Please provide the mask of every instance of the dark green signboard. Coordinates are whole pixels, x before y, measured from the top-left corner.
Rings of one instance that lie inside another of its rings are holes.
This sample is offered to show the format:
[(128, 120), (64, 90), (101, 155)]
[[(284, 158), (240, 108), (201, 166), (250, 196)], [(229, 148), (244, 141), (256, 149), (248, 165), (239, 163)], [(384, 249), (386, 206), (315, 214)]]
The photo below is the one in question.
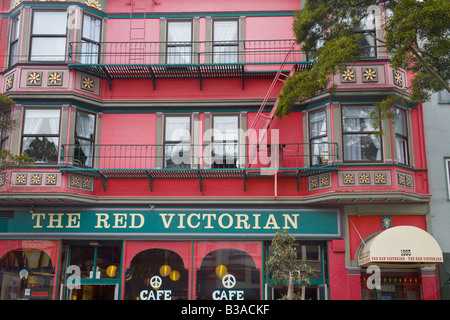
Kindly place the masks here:
[(327, 209), (223, 209), (204, 208), (180, 209), (116, 209), (100, 209), (61, 211), (37, 211), (33, 213), (26, 211), (15, 211), (13, 217), (0, 219), (0, 236), (44, 236), (49, 237), (61, 235), (83, 237), (118, 235), (129, 237), (151, 236), (170, 237), (210, 237), (214, 236), (235, 237), (271, 237), (280, 229), (286, 229), (292, 234), (298, 236), (328, 238), (333, 238), (341, 236), (340, 215), (339, 210)]

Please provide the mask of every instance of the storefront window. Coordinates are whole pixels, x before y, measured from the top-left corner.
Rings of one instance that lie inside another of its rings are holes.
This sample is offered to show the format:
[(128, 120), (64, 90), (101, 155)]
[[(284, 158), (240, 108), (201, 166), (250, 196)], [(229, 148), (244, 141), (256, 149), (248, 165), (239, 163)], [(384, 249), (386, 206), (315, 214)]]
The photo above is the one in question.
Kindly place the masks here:
[(172, 251), (163, 249), (148, 249), (137, 254), (132, 260), (129, 267), (125, 272), (125, 300), (188, 300), (188, 280), (189, 274), (187, 269), (185, 269), (183, 260), (178, 254)]
[(8, 252), (0, 258), (0, 300), (50, 300), (52, 297), (55, 271), (50, 256), (43, 251), (35, 249), (17, 249)]
[[(421, 277), (418, 273), (385, 273), (381, 272), (381, 289), (369, 289), (367, 283), (367, 277), (361, 277), (361, 284), (362, 300), (422, 300)], [(366, 274), (363, 271), (362, 274)]]
[(260, 300), (260, 270), (256, 268), (255, 262), (249, 254), (243, 251), (234, 249), (220, 249), (210, 252), (205, 256), (197, 273), (197, 278), (196, 289), (197, 293), (196, 300)]

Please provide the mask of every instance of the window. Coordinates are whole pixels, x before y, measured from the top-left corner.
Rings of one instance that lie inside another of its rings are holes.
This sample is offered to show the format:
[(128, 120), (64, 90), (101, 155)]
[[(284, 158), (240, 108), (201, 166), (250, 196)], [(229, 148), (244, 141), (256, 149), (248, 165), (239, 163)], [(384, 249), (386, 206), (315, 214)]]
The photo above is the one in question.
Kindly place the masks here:
[(238, 61), (237, 57), (238, 49), (238, 20), (219, 20), (214, 22), (213, 29), (213, 43), (214, 63), (237, 63)]
[(375, 130), (372, 125), (372, 121), (369, 114), (376, 111), (375, 107), (369, 106), (344, 106), (342, 109), (343, 145), (344, 161), (382, 161), (381, 150), (381, 139), (375, 135)]
[(382, 271), (380, 279), (381, 290), (372, 289), (372, 290), (368, 289), (367, 283), (368, 279), (364, 276), (361, 277), (361, 288), (362, 300), (422, 300), (422, 283), (420, 273), (409, 272), (401, 273), (386, 272)]
[(101, 20), (92, 16), (84, 14), (83, 19), (83, 24), (81, 56), (81, 63), (86, 64), (97, 64), (99, 59), (99, 44), (101, 37)]
[(31, 48), (30, 61), (65, 61), (66, 40), (67, 13), (64, 11), (35, 11), (33, 14), (32, 30), (31, 37)]
[(11, 116), (11, 110), (7, 110), (2, 113), (0, 113), (0, 120), (1, 124), (0, 129), (0, 151), (5, 150), (9, 150), (9, 137), (12, 123)]
[(93, 114), (80, 111), (77, 111), (76, 119), (75, 136), (75, 141), (74, 158), (76, 164), (82, 167), (92, 167), (93, 165), (94, 154), (95, 134), (95, 115)]
[(19, 40), (20, 22), (20, 14), (18, 14), (12, 18), (11, 23), (11, 28), (10, 47), (9, 66), (12, 66), (18, 62), (19, 54), (19, 43), (18, 38)]
[(405, 109), (396, 108), (395, 128), (396, 138), (396, 149), (397, 159), (398, 163), (402, 164), (409, 165), (408, 139), (407, 118)]
[(326, 109), (321, 109), (309, 113), (309, 127), (310, 145), (311, 161), (311, 165), (317, 165), (324, 164), (328, 162), (328, 151), (327, 136), (327, 132)]
[(239, 116), (213, 116), (213, 129), (211, 162), (213, 168), (236, 168), (238, 165), (238, 124)]
[(167, 29), (167, 64), (191, 64), (192, 40), (192, 21), (169, 21)]
[(31, 157), (35, 159), (36, 163), (56, 163), (58, 160), (59, 140), (60, 122), (60, 109), (25, 109), (24, 124), (22, 143), (22, 152), (26, 153)]
[(446, 158), (444, 159), (445, 167), (446, 180), (447, 186), (447, 191), (448, 195), (447, 196), (449, 201), (450, 199), (450, 158)]
[(196, 300), (260, 300), (260, 272), (256, 265), (254, 260), (251, 255), (241, 250), (235, 249), (220, 249), (209, 252), (203, 259), (200, 267), (197, 271), (196, 296)]
[(188, 294), (189, 272), (185, 269), (183, 260), (178, 254), (170, 250), (162, 249), (148, 249), (137, 254), (130, 263), (130, 267), (126, 270), (125, 295), (125, 300), (187, 300)]
[(22, 248), (7, 252), (0, 259), (0, 300), (51, 300), (53, 295), (53, 288), (55, 272), (55, 268), (49, 255), (45, 252), (37, 249)]
[(165, 118), (164, 147), (164, 168), (190, 168), (191, 148), (191, 135), (190, 131), (191, 125), (189, 116), (169, 116)]
[(376, 38), (375, 25), (375, 17), (373, 13), (369, 13), (361, 22), (361, 27), (358, 27), (355, 32), (360, 34), (361, 57), (366, 58), (372, 58), (376, 57), (376, 43), (375, 36)]

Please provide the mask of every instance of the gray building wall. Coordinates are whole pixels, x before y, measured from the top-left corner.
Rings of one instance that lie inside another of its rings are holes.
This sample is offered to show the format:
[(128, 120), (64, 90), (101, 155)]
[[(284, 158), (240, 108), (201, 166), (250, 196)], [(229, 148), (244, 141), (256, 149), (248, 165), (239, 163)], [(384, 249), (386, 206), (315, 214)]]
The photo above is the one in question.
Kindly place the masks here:
[(430, 192), (432, 195), (430, 206), (432, 222), (432, 233), (440, 245), (444, 255), (444, 263), (439, 265), (439, 269), (441, 284), (441, 291), (442, 299), (450, 300), (450, 203), (449, 190), (450, 186), (448, 174), (446, 167), (446, 159), (450, 160), (450, 105), (449, 94), (438, 93), (433, 95), (431, 100), (424, 104), (424, 120), (428, 170), (430, 187)]

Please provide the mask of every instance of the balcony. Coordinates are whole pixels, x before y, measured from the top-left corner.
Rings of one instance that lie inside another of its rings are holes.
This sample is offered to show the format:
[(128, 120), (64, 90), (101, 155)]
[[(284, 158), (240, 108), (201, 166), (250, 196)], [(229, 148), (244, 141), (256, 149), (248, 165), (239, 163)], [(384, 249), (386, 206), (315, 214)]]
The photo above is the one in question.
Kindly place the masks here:
[(135, 78), (152, 80), (154, 90), (157, 78), (198, 78), (202, 87), (202, 79), (207, 78), (235, 77), (242, 78), (243, 87), (245, 77), (257, 77), (272, 76), (280, 69), (280, 64), (288, 66), (284, 72), (289, 73), (292, 69), (299, 70), (304, 70), (312, 66), (311, 62), (302, 61), (299, 47), (293, 39), (288, 40), (251, 40), (222, 42), (204, 41), (182, 42), (101, 42), (97, 43), (79, 42), (70, 42), (69, 47), (68, 63), (70, 68), (107, 79), (110, 86), (113, 79), (126, 79)]
[(255, 177), (268, 177), (278, 175), (296, 177), (298, 190), (300, 178), (304, 177), (338, 170), (338, 145), (334, 143), (322, 143), (318, 144), (304, 143), (294, 143), (263, 145), (249, 144), (240, 144), (232, 142), (222, 142), (200, 145), (185, 143), (158, 145), (115, 145), (71, 144), (62, 146), (60, 161), (60, 171), (90, 177), (99, 178), (106, 192), (107, 179), (134, 178), (148, 179), (152, 192), (154, 179), (167, 178), (193, 178), (198, 179), (202, 189), (202, 179), (239, 178), (244, 179), (244, 191), (246, 178)]

